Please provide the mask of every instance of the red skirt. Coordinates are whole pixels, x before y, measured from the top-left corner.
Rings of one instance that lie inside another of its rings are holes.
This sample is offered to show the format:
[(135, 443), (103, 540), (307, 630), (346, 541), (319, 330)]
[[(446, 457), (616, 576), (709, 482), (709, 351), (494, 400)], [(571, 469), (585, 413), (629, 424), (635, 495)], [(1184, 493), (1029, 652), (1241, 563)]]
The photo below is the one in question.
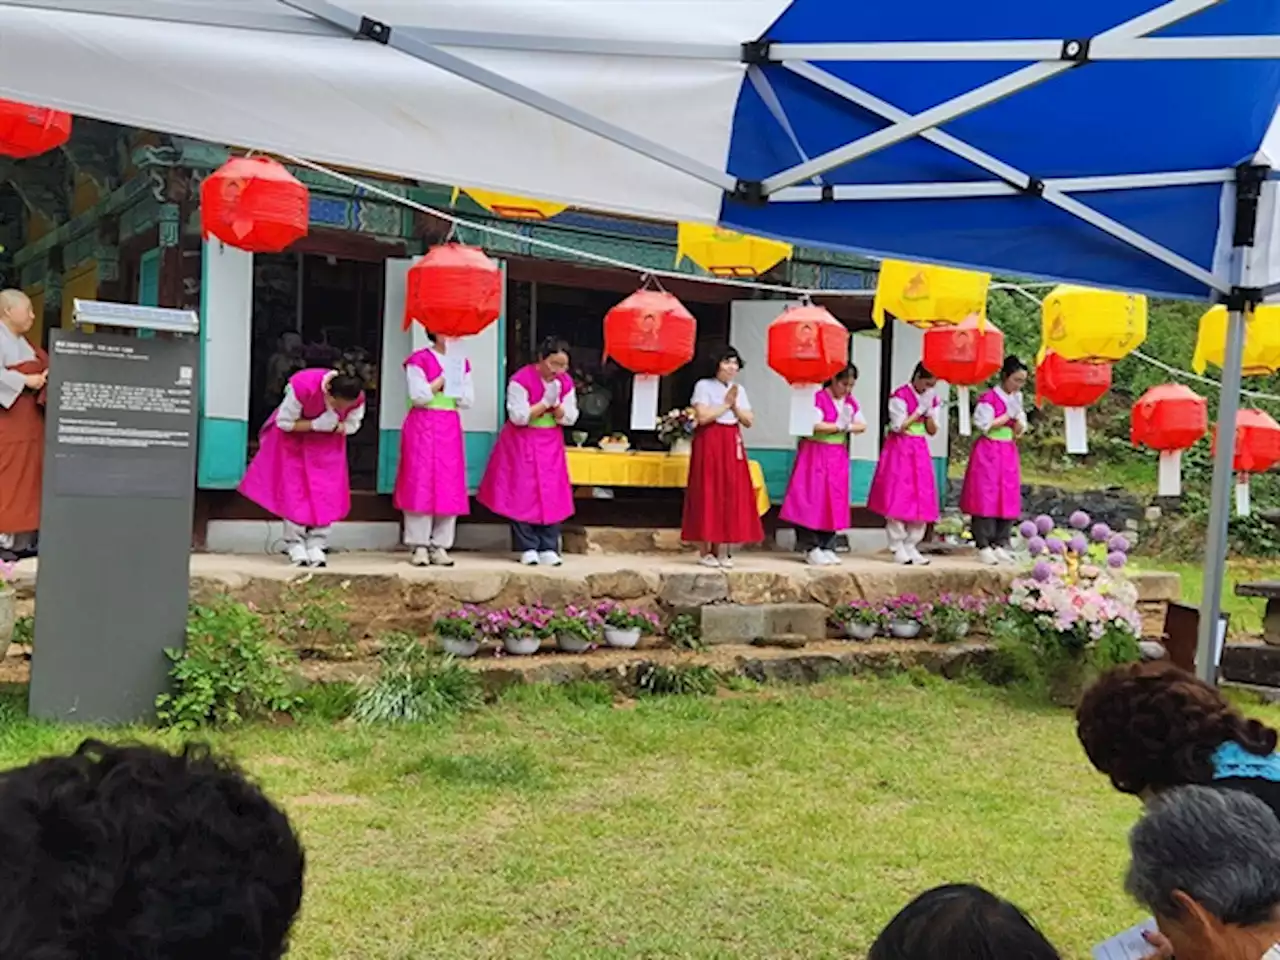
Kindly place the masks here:
[(713, 423), (697, 429), (694, 435), (683, 513), (682, 539), (688, 543), (755, 544), (765, 539), (752, 485), (748, 461), (739, 426)]

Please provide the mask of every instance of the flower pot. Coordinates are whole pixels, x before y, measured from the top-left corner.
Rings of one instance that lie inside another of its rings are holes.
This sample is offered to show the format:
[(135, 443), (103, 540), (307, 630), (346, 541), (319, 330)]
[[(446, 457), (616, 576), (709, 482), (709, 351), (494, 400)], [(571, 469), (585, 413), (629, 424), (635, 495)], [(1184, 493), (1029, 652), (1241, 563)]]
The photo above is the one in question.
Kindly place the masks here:
[(845, 625), (845, 633), (847, 638), (856, 641), (870, 641), (878, 634), (878, 628), (877, 624), (852, 622)]
[(688, 439), (678, 439), (673, 442), (669, 450), (669, 454), (675, 456), (687, 456), (691, 455), (692, 449), (692, 442)]
[(898, 639), (912, 639), (918, 637), (921, 631), (921, 626), (920, 622), (912, 620), (897, 620), (889, 622), (889, 631), (891, 636)]
[(604, 631), (604, 637), (607, 644), (611, 647), (626, 649), (633, 649), (638, 645), (641, 635), (641, 630), (637, 628), (623, 630), (607, 626)]
[(541, 639), (535, 636), (509, 636), (503, 638), (503, 647), (508, 654), (519, 656), (529, 656), (537, 653), (541, 646)]
[(577, 654), (584, 653), (590, 650), (591, 646), (591, 642), (576, 635), (562, 634), (557, 636), (556, 641), (557, 648), (561, 651), (566, 653)]
[(479, 640), (467, 640), (451, 637), (438, 637), (441, 649), (448, 654), (460, 658), (469, 658), (474, 656), (479, 648)]
[(2, 656), (12, 641), (16, 622), (16, 592), (10, 587), (0, 588), (0, 656)]

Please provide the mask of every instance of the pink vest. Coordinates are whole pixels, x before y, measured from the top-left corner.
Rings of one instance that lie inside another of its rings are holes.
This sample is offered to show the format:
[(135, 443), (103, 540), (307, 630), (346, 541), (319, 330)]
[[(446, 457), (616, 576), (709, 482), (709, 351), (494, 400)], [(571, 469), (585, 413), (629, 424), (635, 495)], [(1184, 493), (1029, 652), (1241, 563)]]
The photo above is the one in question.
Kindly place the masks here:
[[(527, 391), (530, 407), (538, 404), (544, 396), (546, 385), (538, 371), (536, 364), (529, 364), (522, 368), (511, 378), (511, 382), (519, 385)], [(556, 376), (560, 384), (560, 399), (567, 397), (574, 389), (573, 379), (565, 372)]]
[[(324, 414), (328, 408), (324, 387), (326, 378), (334, 371), (322, 368), (311, 368), (299, 372), (290, 378), (289, 385), (302, 408), (302, 419), (313, 420)], [(365, 403), (363, 391), (355, 403), (339, 414), (340, 421), (344, 421), (350, 412)]]
[[(428, 382), (435, 381), (443, 372), (443, 368), (431, 348), (423, 348), (410, 355), (404, 362), (404, 367), (414, 366), (422, 370)], [(465, 363), (465, 371), (469, 373), (473, 369), (468, 359)]]

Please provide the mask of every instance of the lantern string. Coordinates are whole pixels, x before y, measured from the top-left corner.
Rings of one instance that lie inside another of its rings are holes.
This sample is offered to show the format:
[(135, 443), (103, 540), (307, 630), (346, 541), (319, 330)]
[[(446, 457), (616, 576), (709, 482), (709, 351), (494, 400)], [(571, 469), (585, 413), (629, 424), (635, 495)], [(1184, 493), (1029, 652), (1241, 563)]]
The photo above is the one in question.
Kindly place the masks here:
[(455, 232), (461, 226), (516, 242), (555, 251), (577, 260), (583, 260), (653, 278), (660, 278), (781, 293), (797, 297), (811, 296), (826, 297), (853, 297), (870, 298), (875, 292), (870, 290), (812, 289), (755, 281), (647, 268), (592, 252), (573, 248), (540, 238), (527, 236), (487, 224), (473, 221), (420, 203), (315, 162), (285, 154), (279, 155), (289, 162), (310, 169), (368, 193), (451, 223)]

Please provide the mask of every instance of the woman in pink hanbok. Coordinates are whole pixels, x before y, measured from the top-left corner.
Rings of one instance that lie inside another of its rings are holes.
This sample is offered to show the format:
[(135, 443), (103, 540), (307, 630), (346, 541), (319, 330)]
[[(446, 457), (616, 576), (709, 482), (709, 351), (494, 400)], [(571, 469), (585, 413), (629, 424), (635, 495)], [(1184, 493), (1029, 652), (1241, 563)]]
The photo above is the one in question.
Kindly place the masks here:
[(354, 364), (345, 361), (336, 369), (307, 368), (290, 377), (283, 400), (261, 429), (258, 450), (239, 487), (240, 494), (284, 520), (284, 540), (290, 561), (297, 566), (325, 567), (330, 525), (346, 517), (351, 507), (346, 438), (358, 430), (365, 414), (364, 382)]
[(835, 565), (841, 562), (833, 550), (837, 533), (851, 526), (849, 437), (866, 431), (867, 425), (852, 394), (858, 375), (857, 366), (850, 365), (815, 394), (815, 425), (811, 436), (800, 440), (795, 461), (780, 513), (780, 519), (796, 527), (798, 547), (811, 565)]
[(988, 565), (1009, 564), (1016, 562), (1009, 550), (1013, 523), (1021, 516), (1021, 473), (1017, 439), (1028, 429), (1021, 391), (1028, 379), (1027, 366), (1015, 356), (1008, 356), (1003, 364), (1000, 384), (980, 396), (974, 411), (973, 423), (979, 435), (973, 446), (965, 476), (960, 499), (960, 509), (971, 516), (971, 528), (981, 562)]
[(448, 552), (454, 545), (458, 517), (469, 514), (464, 438), (459, 410), (469, 408), (474, 402), (474, 388), (470, 362), (465, 360), (457, 397), (445, 394), (444, 355), (436, 349), (435, 339), (431, 337), (431, 345), (412, 354), (404, 363), (410, 407), (401, 431), (401, 448), (393, 501), (396, 508), (404, 512), (404, 543), (412, 549), (413, 565), (454, 566)]
[(573, 379), (568, 373), (570, 361), (567, 342), (550, 337), (539, 346), (536, 362), (520, 369), (508, 382), (506, 400), (508, 419), (497, 440), (478, 491), (477, 500), (494, 513), (510, 520), (514, 546), (523, 565), (560, 566), (561, 524), (575, 512), (562, 428), (574, 426), (579, 416)]
[(891, 394), (888, 404), (889, 431), (885, 436), (868, 498), (868, 509), (885, 517), (889, 545), (896, 563), (926, 565), (930, 562), (919, 550), (928, 525), (939, 518), (939, 500), (936, 479), (928, 439), (939, 431), (938, 413), (940, 404), (934, 392), (936, 377), (922, 364), (917, 364), (910, 383), (902, 385)]

